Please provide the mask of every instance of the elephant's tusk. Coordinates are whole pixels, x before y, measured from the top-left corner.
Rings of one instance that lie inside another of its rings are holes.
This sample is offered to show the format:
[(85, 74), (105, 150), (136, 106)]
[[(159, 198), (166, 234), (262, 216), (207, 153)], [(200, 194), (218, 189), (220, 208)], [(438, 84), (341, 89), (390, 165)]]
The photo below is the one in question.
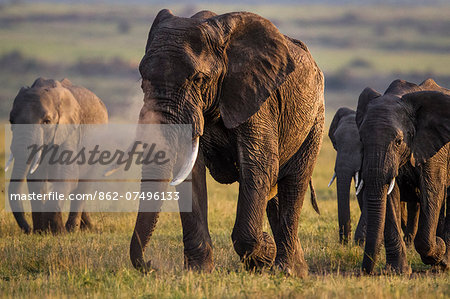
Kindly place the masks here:
[(355, 188), (357, 188), (359, 183), (359, 172), (358, 170), (355, 174), (355, 179), (354, 177), (355, 181)]
[(364, 182), (362, 179), (356, 191), (356, 195), (358, 195), (361, 191), (363, 187), (364, 183)]
[(395, 185), (395, 178), (393, 178), (389, 186), (387, 194), (388, 195), (391, 193)]
[(197, 158), (199, 147), (199, 138), (198, 136), (193, 140), (192, 147), (192, 153), (190, 157), (183, 165), (177, 176), (176, 175), (170, 183), (171, 186), (175, 186), (178, 185), (183, 182), (192, 170)]
[(35, 157), (34, 158), (32, 164), (30, 168), (30, 174), (33, 174), (36, 170), (38, 167), (40, 163), (40, 161), (42, 150), (39, 150)]
[(12, 153), (11, 153), (7, 162), (5, 166), (5, 172), (7, 172), (11, 164), (14, 159), (14, 157)]
[(333, 182), (334, 181), (336, 177), (336, 174), (335, 171), (328, 185), (329, 188)]

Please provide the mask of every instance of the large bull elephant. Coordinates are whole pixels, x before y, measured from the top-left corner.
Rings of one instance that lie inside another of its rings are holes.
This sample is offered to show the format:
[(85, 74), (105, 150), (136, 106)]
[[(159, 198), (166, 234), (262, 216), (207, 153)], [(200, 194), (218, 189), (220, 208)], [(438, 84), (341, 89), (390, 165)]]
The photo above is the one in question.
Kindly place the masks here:
[[(63, 182), (52, 185), (48, 181), (49, 175), (57, 174), (58, 178), (63, 178), (67, 175), (72, 176), (79, 171), (79, 166), (75, 163), (65, 166), (55, 166), (50, 170), (47, 163), (39, 163), (44, 157), (36, 154), (31, 164), (27, 162), (30, 152), (28, 145), (33, 144), (37, 146), (55, 144), (62, 150), (66, 149), (73, 150), (78, 146), (79, 138), (83, 138), (83, 131), (76, 125), (85, 124), (100, 124), (107, 123), (108, 119), (107, 111), (102, 101), (90, 91), (82, 87), (74, 85), (67, 79), (60, 81), (50, 79), (38, 78), (31, 87), (21, 89), (15, 99), (10, 114), (10, 122), (13, 126), (13, 132), (11, 147), (11, 154), (8, 164), (14, 161), (8, 195), (21, 193), (24, 182), (27, 181), (29, 193), (44, 194), (54, 190), (65, 194), (72, 192), (84, 193), (85, 184), (78, 186), (77, 182)], [(57, 203), (51, 202), (45, 204), (54, 206), (47, 212), (42, 212), (44, 201), (32, 201), (32, 208), (33, 232), (51, 230), (54, 234), (64, 231), (61, 212), (58, 212)], [(91, 226), (90, 216), (83, 209), (83, 202), (74, 200), (65, 228), (70, 231), (80, 227), (85, 228)], [(22, 230), (27, 233), (32, 231), (24, 216), (23, 207), (20, 201), (10, 200), (11, 207), (15, 218)], [(18, 124), (51, 125), (46, 128), (52, 132), (44, 132), (44, 126), (30, 126), (25, 129), (14, 128)]]
[[(324, 118), (323, 75), (305, 45), (300, 41), (282, 35), (271, 22), (255, 14), (243, 12), (218, 15), (204, 10), (189, 18), (176, 17), (167, 9), (158, 13), (149, 32), (145, 55), (140, 64), (144, 102), (140, 115), (140, 123), (147, 123), (150, 118), (154, 122), (168, 124), (192, 124), (193, 149), (199, 142), (199, 153), (193, 152), (193, 162), (179, 173), (188, 174), (192, 167), (193, 193), (192, 213), (181, 213), (186, 268), (209, 270), (213, 269), (213, 255), (207, 220), (207, 201), (205, 173), (207, 167), (214, 179), (221, 183), (239, 182), (239, 193), (236, 220), (231, 237), (236, 251), (248, 269), (266, 266), (299, 276), (307, 275), (307, 267), (298, 235), (299, 216), (321, 143)], [(138, 213), (130, 248), (131, 261), (135, 267), (144, 270), (152, 266), (144, 261), (143, 253), (157, 222), (158, 213)], [(262, 229), (265, 211), (268, 217), (275, 240)], [(175, 177), (177, 183), (184, 178)]]
[(393, 81), (383, 96), (371, 88), (366, 88), (359, 97), (356, 119), (363, 147), (362, 179), (364, 183), (363, 200), (367, 208), (367, 234), (362, 267), (368, 274), (373, 271), (384, 233), (387, 267), (397, 272), (410, 272), (406, 257), (405, 245), (399, 234), (399, 202), (390, 199), (389, 194), (398, 192), (396, 181), (402, 166), (409, 164), (417, 179), (417, 187), (420, 192), (419, 198), (420, 210), (418, 229), (414, 242), (417, 251), (425, 264), (441, 266), (448, 269), (450, 238), (448, 199), (444, 226), (439, 237), (437, 236), (439, 217), (450, 181), (450, 94), (448, 90), (439, 86), (429, 78), (418, 86), (402, 80)]
[[(339, 234), (339, 239), (341, 243), (346, 244), (351, 237), (350, 200), (350, 187), (352, 178), (355, 182), (356, 194), (361, 213), (355, 233), (354, 238), (356, 244), (363, 245), (366, 235), (366, 213), (363, 208), (363, 197), (361, 191), (363, 184), (360, 184), (360, 172), (362, 160), (362, 154), (363, 146), (361, 142), (355, 119), (356, 115), (356, 111), (346, 108), (339, 108), (336, 113), (329, 128), (329, 137), (337, 153), (333, 176), (329, 184), (329, 187), (335, 178), (337, 181), (337, 191)], [(417, 179), (414, 173), (407, 164), (399, 169), (399, 175), (397, 179), (401, 204), (401, 224), (404, 235), (405, 242), (409, 246), (414, 238), (417, 229), (418, 213), (418, 195), (415, 189)]]

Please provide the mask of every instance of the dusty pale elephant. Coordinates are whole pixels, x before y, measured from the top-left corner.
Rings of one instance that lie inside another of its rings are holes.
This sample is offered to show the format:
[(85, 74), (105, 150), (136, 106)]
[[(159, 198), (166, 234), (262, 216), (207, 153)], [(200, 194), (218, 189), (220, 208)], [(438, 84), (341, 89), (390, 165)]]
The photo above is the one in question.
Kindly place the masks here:
[[(366, 235), (366, 214), (363, 209), (363, 200), (361, 190), (364, 184), (359, 184), (360, 172), (362, 160), (362, 151), (363, 149), (355, 119), (356, 115), (356, 111), (346, 108), (339, 108), (336, 113), (329, 128), (329, 137), (337, 153), (334, 171), (334, 174), (329, 184), (329, 187), (336, 178), (337, 182), (338, 219), (339, 223), (339, 238), (340, 242), (346, 244), (351, 237), (350, 202), (350, 187), (352, 178), (355, 182), (356, 194), (361, 213), (355, 233), (354, 239), (356, 244), (363, 245)], [(401, 201), (401, 217), (402, 229), (404, 233), (404, 239), (407, 245), (411, 244), (417, 230), (418, 212), (418, 196), (415, 190), (416, 179), (407, 166), (403, 166), (398, 177), (397, 181), (400, 187), (399, 195)]]
[[(85, 124), (102, 124), (107, 123), (108, 117), (106, 108), (102, 101), (93, 93), (85, 88), (74, 85), (67, 79), (60, 81), (50, 79), (38, 78), (31, 87), (23, 87), (15, 98), (10, 115), (10, 121), (11, 125), (22, 124), (35, 124), (48, 125), (50, 132), (44, 132), (44, 126), (32, 126), (26, 130), (13, 130), (13, 134), (11, 146), (11, 155), (8, 165), (14, 160), (11, 176), (16, 178), (9, 183), (8, 195), (21, 193), (24, 181), (28, 182), (29, 192), (44, 194), (52, 190), (57, 190), (65, 194), (69, 192), (85, 192), (77, 189), (77, 182), (62, 182), (50, 187), (47, 180), (49, 171), (47, 164), (39, 163), (43, 156), (36, 155), (37, 159), (31, 163), (27, 163), (30, 149), (26, 147), (30, 144), (42, 145), (47, 144), (53, 144), (58, 145), (60, 149), (74, 150), (84, 133), (78, 129), (76, 125)], [(42, 201), (32, 201), (32, 208), (33, 232), (50, 230), (54, 233), (62, 232), (64, 228), (61, 212), (35, 212), (41, 210)], [(80, 227), (91, 227), (91, 222), (89, 216), (83, 209), (83, 203), (74, 201), (65, 228), (70, 231)], [(29, 233), (31, 229), (24, 216), (22, 202), (11, 200), (10, 203), (16, 220), (23, 231)], [(64, 177), (64, 173), (76, 173), (80, 170), (75, 162), (70, 165), (52, 169)], [(74, 126), (65, 126), (71, 124)]]
[(411, 170), (417, 178), (417, 185), (420, 192), (419, 198), (420, 210), (418, 229), (414, 242), (417, 251), (425, 264), (438, 265), (444, 268), (448, 268), (450, 240), (450, 228), (449, 209), (447, 208), (444, 225), (441, 236), (437, 236), (439, 217), (450, 181), (450, 94), (448, 90), (439, 86), (430, 78), (418, 86), (402, 80), (393, 81), (383, 96), (371, 88), (366, 88), (359, 97), (356, 119), (363, 147), (362, 179), (363, 187), (363, 200), (367, 208), (367, 234), (362, 269), (369, 274), (373, 271), (384, 233), (387, 268), (401, 273), (411, 271), (406, 259), (405, 244), (400, 236), (399, 203), (387, 195), (400, 191), (396, 181), (402, 166), (410, 164)]
[[(185, 261), (185, 267), (210, 271), (213, 267), (213, 254), (207, 219), (206, 167), (217, 182), (228, 184), (239, 181), (239, 195), (236, 219), (231, 238), (236, 251), (247, 268), (252, 269), (266, 266), (299, 276), (307, 275), (307, 267), (298, 235), (299, 216), (321, 143), (324, 122), (323, 75), (305, 45), (300, 41), (282, 35), (271, 22), (255, 14), (242, 12), (219, 15), (203, 10), (190, 18), (176, 17), (167, 9), (158, 13), (149, 32), (145, 55), (140, 64), (144, 102), (140, 115), (140, 123), (147, 123), (149, 118), (158, 123), (180, 124), (192, 124), (193, 149), (199, 148), (199, 155), (194, 150), (192, 161), (181, 173), (188, 174), (192, 167), (193, 193), (192, 213), (181, 213)], [(158, 213), (145, 213), (138, 213), (130, 248), (131, 261), (136, 268), (147, 270), (152, 264), (144, 261), (143, 253), (157, 222)], [(261, 228), (266, 211), (275, 240)], [(277, 188), (277, 195), (272, 197), (271, 192)], [(183, 180), (176, 175), (175, 181)]]

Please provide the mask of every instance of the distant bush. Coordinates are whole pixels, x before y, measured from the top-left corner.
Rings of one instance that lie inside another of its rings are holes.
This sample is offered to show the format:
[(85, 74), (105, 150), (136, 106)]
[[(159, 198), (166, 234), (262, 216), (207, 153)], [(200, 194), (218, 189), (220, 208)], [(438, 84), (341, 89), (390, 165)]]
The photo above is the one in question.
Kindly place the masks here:
[(129, 33), (131, 26), (129, 22), (125, 20), (122, 20), (118, 22), (117, 29), (119, 33), (124, 34)]
[(367, 60), (363, 58), (359, 57), (352, 60), (348, 63), (348, 67), (359, 68), (371, 68), (372, 66), (372, 64)]
[(116, 57), (109, 60), (100, 59), (96, 58), (82, 59), (80, 60), (69, 68), (71, 73), (90, 76), (127, 76), (132, 77), (139, 78), (139, 74), (136, 66), (132, 65), (120, 58)]
[(7, 53), (0, 57), (0, 68), (7, 70), (11, 72), (20, 72), (37, 70), (43, 68), (47, 66), (40, 62), (35, 59), (28, 58), (24, 56), (21, 52), (17, 50), (13, 50), (12, 52)]

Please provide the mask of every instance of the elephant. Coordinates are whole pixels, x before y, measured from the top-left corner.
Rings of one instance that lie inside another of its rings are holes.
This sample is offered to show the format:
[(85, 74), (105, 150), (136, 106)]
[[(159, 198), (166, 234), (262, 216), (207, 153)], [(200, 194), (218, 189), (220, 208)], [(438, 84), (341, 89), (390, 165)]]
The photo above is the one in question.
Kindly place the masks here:
[[(8, 165), (15, 160), (12, 170), (12, 177), (16, 178), (9, 183), (8, 195), (21, 193), (23, 182), (27, 181), (29, 191), (42, 194), (57, 190), (63, 193), (76, 192), (83, 193), (86, 185), (75, 182), (68, 182), (52, 184), (48, 180), (50, 173), (58, 174), (58, 178), (64, 178), (69, 173), (78, 173), (81, 168), (78, 164), (67, 166), (60, 165), (50, 169), (49, 163), (42, 163), (43, 156), (36, 155), (37, 159), (31, 163), (27, 163), (28, 154), (27, 145), (32, 144), (56, 144), (61, 149), (73, 149), (83, 137), (83, 131), (77, 126), (64, 126), (68, 124), (78, 125), (89, 124), (104, 124), (108, 122), (108, 114), (105, 105), (95, 94), (83, 87), (74, 85), (67, 78), (60, 81), (40, 77), (29, 87), (22, 87), (14, 100), (10, 116), (10, 125), (26, 124), (53, 125), (48, 127), (51, 132), (44, 132), (44, 126), (31, 126), (33, 129), (21, 130), (13, 130), (11, 146), (11, 154)], [(61, 213), (56, 205), (52, 212), (41, 212), (44, 203), (40, 201), (32, 201), (32, 210), (33, 232), (44, 232), (49, 230), (53, 233), (60, 233), (64, 231)], [(83, 211), (83, 203), (79, 201), (72, 201), (71, 210), (65, 227), (69, 232), (79, 228), (90, 228), (92, 224), (88, 213)], [(23, 207), (21, 202), (10, 200), (10, 204), (15, 218), (21, 229), (26, 233), (30, 233), (31, 229), (24, 216)], [(9, 168), (7, 164), (5, 171)]]
[[(406, 165), (417, 179), (416, 186), (419, 192), (419, 200), (420, 210), (417, 233), (414, 242), (415, 249), (420, 255), (423, 263), (445, 269), (449, 268), (450, 222), (448, 205), (449, 199), (445, 194), (450, 182), (450, 94), (449, 90), (439, 86), (430, 78), (418, 85), (401, 80), (394, 80), (383, 95), (370, 88), (364, 89), (359, 98), (356, 116), (356, 121), (363, 146), (363, 160), (361, 169), (363, 189), (363, 201), (367, 208), (367, 231), (362, 268), (368, 274), (373, 273), (384, 232), (384, 242), (386, 250), (386, 268), (397, 273), (409, 273), (411, 270), (407, 262), (405, 244), (399, 234), (399, 202), (388, 195), (399, 193), (399, 187), (396, 181), (402, 167)], [(440, 212), (445, 205), (447, 200), (447, 207), (444, 224), (440, 236), (437, 235)]]
[[(351, 237), (350, 204), (349, 197), (350, 186), (352, 178), (354, 178), (356, 188), (358, 187), (362, 157), (362, 145), (359, 138), (359, 135), (355, 120), (356, 112), (348, 108), (339, 108), (336, 113), (330, 126), (328, 135), (337, 153), (335, 165), (334, 174), (328, 186), (331, 186), (332, 182), (337, 178), (337, 192), (338, 208), (339, 230), (339, 239), (341, 243), (346, 244)], [(364, 242), (365, 236), (365, 219), (362, 213), (355, 233), (355, 242), (359, 244)], [(362, 197), (357, 190), (357, 196), (359, 207), (363, 211)]]
[[(357, 111), (344, 107), (338, 109), (330, 125), (328, 136), (332, 142), (333, 146), (337, 153), (335, 165), (334, 174), (328, 186), (331, 186), (332, 182), (337, 178), (337, 192), (338, 208), (339, 230), (339, 239), (341, 243), (346, 244), (351, 237), (350, 204), (349, 197), (350, 186), (352, 178), (354, 178), (357, 198), (361, 212), (354, 238), (356, 244), (363, 245), (366, 235), (366, 214), (363, 209), (363, 198), (360, 192), (363, 186), (359, 182), (363, 146), (360, 140), (358, 129), (355, 119)], [(415, 191), (415, 187), (413, 174), (405, 168), (398, 177), (397, 181), (400, 187), (401, 213), (401, 220), (404, 237), (407, 247), (411, 244), (417, 230), (418, 212), (418, 196)]]
[[(173, 177), (173, 184), (179, 183), (192, 171), (192, 212), (180, 213), (183, 231), (185, 268), (210, 271), (214, 268), (212, 245), (207, 222), (207, 202), (206, 167), (215, 180), (223, 184), (240, 183), (235, 224), (231, 236), (234, 248), (246, 268), (252, 271), (268, 266), (273, 270), (301, 277), (307, 275), (308, 269), (298, 235), (299, 215), (321, 144), (324, 120), (324, 77), (305, 44), (281, 34), (271, 22), (253, 13), (237, 12), (218, 15), (209, 11), (202, 11), (189, 18), (176, 17), (170, 10), (164, 9), (157, 14), (149, 33), (144, 56), (139, 65), (144, 95), (144, 103), (139, 115), (139, 123), (192, 124), (193, 152), (189, 162)], [(143, 254), (156, 225), (159, 212), (143, 213), (141, 201), (130, 246), (130, 257), (134, 267), (143, 271), (151, 270), (151, 261), (145, 262)], [(264, 210), (267, 215), (274, 237), (263, 231)], [(145, 185), (141, 183), (141, 191), (145, 191)], [(147, 172), (144, 165), (141, 172)]]

